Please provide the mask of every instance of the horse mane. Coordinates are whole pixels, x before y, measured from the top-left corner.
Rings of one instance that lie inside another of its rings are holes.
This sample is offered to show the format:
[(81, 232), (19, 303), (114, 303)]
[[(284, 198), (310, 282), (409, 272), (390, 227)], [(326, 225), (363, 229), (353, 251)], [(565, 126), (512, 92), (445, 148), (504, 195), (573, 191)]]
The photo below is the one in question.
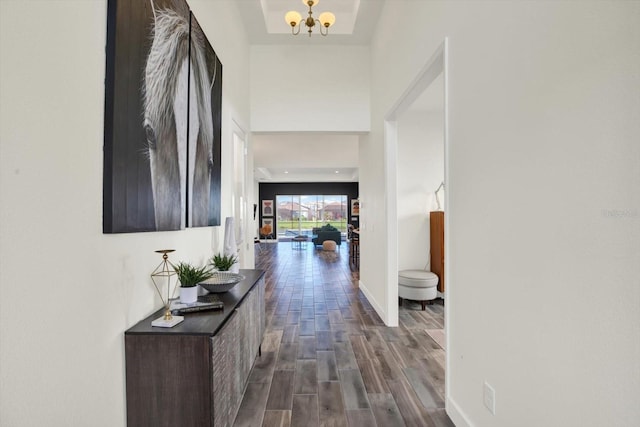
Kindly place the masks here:
[(200, 121), (199, 137), (208, 149), (210, 158), (208, 160), (212, 161), (211, 154), (211, 149), (213, 142), (213, 122), (211, 96), (211, 89), (213, 86), (217, 72), (215, 59), (214, 63), (213, 77), (209, 78), (209, 72), (207, 67), (205, 38), (202, 30), (198, 25), (197, 21), (193, 20), (192, 25), (191, 41), (192, 45), (191, 54), (191, 63), (195, 81), (197, 98), (198, 114)]
[(188, 57), (189, 25), (188, 18), (171, 9), (162, 9), (155, 11), (155, 22), (152, 31), (153, 42), (148, 56), (143, 88), (144, 107), (148, 117), (161, 121), (152, 124), (154, 128), (166, 126), (174, 119), (173, 102), (178, 82), (177, 78), (183, 61)]
[(205, 36), (197, 21), (193, 20), (193, 26), (190, 38), (188, 18), (182, 13), (169, 9), (156, 10), (154, 6), (155, 25), (152, 30), (151, 36), (153, 40), (147, 61), (143, 94), (144, 106), (147, 115), (161, 121), (153, 124), (155, 128), (167, 125), (166, 121), (174, 121), (173, 100), (178, 82), (177, 78), (182, 63), (189, 53), (188, 48), (188, 43), (191, 39), (191, 65), (196, 85), (197, 103), (200, 122), (200, 136), (207, 147), (212, 147), (213, 131), (211, 93), (217, 74), (217, 61), (213, 61), (213, 75), (210, 79), (206, 57)]
[[(196, 147), (193, 153), (194, 157), (193, 184), (190, 188), (191, 194), (190, 224), (197, 226), (207, 226), (209, 219), (209, 207), (211, 171), (214, 163), (213, 154), (213, 146), (214, 130), (211, 97), (211, 89), (212, 85), (207, 60), (208, 45), (205, 36), (196, 19), (191, 20), (191, 56), (190, 61), (193, 80), (193, 88), (196, 95), (195, 104), (198, 112), (199, 124)], [(216, 74), (214, 57), (214, 67), (213, 74)]]

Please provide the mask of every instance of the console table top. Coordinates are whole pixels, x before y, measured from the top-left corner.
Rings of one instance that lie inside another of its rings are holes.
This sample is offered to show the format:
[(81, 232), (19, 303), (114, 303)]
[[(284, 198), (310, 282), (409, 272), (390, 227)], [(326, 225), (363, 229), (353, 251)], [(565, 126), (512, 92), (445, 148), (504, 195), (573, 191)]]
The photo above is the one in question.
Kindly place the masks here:
[(171, 328), (152, 327), (151, 322), (164, 314), (164, 308), (163, 308), (139, 322), (125, 332), (125, 335), (203, 335), (214, 336), (242, 301), (247, 294), (264, 275), (264, 270), (241, 269), (240, 272), (245, 278), (230, 290), (226, 292), (217, 294), (224, 305), (224, 310), (212, 310), (190, 313), (184, 315), (184, 321), (177, 325)]

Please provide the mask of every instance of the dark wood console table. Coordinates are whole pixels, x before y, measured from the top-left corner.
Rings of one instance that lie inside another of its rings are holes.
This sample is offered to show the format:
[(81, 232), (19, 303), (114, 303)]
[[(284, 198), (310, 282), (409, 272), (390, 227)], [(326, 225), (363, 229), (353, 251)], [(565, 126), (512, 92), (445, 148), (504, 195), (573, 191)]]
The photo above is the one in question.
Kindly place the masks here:
[(125, 332), (127, 423), (129, 427), (150, 426), (210, 426), (220, 427), (232, 425), (237, 414), (252, 365), (259, 352), (265, 329), (264, 270), (240, 270), (246, 278), (229, 291), (218, 295), (225, 305), (222, 311), (206, 311), (186, 314), (183, 322), (172, 328), (151, 327), (151, 321), (162, 315), (162, 309), (137, 324)]

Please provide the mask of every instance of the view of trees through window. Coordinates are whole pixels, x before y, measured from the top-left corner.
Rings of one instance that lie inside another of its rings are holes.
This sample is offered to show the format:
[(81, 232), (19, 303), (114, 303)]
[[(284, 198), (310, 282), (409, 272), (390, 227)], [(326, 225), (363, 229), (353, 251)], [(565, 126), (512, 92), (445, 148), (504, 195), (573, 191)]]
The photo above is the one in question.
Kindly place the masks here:
[(342, 232), (346, 232), (347, 228), (348, 210), (348, 197), (345, 195), (276, 195), (277, 221), (277, 233), (279, 236), (305, 234), (311, 235), (313, 228), (322, 226), (326, 224), (330, 224)]

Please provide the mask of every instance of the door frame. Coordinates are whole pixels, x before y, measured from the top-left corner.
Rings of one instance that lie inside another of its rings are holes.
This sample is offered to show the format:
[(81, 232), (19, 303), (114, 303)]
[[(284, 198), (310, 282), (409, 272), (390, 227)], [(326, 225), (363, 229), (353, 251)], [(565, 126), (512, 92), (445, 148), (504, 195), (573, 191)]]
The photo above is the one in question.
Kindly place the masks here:
[(398, 117), (410, 107), (434, 81), (439, 75), (443, 74), (444, 86), (444, 112), (443, 116), (444, 138), (444, 172), (446, 195), (444, 202), (445, 230), (445, 276), (447, 280), (445, 291), (445, 336), (446, 344), (445, 367), (445, 394), (449, 405), (450, 365), (450, 340), (451, 334), (450, 321), (451, 306), (456, 303), (450, 298), (451, 290), (455, 285), (455, 277), (451, 274), (450, 219), (452, 213), (448, 203), (454, 190), (449, 179), (450, 164), (449, 117), (449, 92), (448, 53), (449, 45), (448, 38), (445, 38), (422, 68), (416, 77), (409, 85), (405, 91), (385, 116), (384, 121), (384, 143), (386, 190), (386, 230), (387, 251), (386, 255), (387, 263), (386, 276), (387, 290), (387, 326), (398, 326), (399, 322), (398, 297), (398, 247), (397, 176), (398, 165), (397, 161), (398, 127)]

